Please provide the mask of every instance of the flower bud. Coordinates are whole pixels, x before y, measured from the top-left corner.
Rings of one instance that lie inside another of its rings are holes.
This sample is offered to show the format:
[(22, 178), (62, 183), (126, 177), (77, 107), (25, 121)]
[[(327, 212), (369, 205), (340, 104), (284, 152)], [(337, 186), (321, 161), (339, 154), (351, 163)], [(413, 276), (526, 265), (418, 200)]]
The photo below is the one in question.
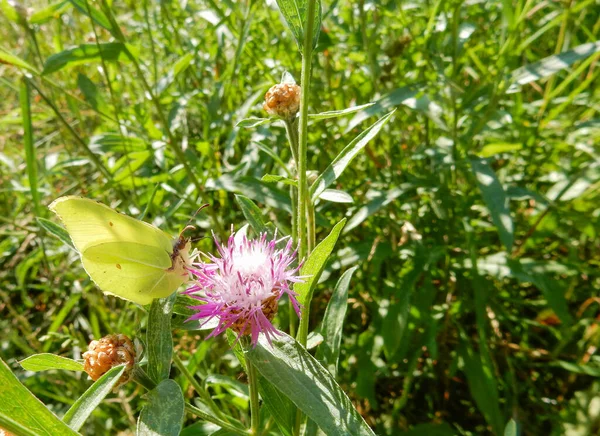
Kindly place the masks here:
[(291, 83), (281, 83), (273, 86), (269, 89), (265, 96), (265, 101), (263, 107), (268, 114), (273, 116), (277, 116), (283, 119), (289, 120), (294, 119), (299, 109), (301, 89), (298, 85)]
[(84, 363), (84, 369), (92, 380), (96, 381), (113, 367), (122, 364), (126, 364), (126, 369), (119, 381), (118, 385), (124, 384), (129, 380), (136, 357), (136, 352), (132, 341), (126, 336), (122, 334), (107, 335), (99, 340), (94, 340), (89, 344), (87, 352), (83, 353)]

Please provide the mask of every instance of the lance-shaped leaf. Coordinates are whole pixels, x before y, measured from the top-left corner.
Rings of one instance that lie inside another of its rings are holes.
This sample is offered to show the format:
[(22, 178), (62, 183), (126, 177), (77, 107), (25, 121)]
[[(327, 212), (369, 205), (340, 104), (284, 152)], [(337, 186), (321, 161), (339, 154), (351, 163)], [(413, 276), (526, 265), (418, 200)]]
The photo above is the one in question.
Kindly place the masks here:
[(302, 305), (306, 305), (310, 303), (314, 289), (324, 268), (326, 263), (334, 248), (338, 238), (345, 224), (346, 219), (343, 220), (336, 224), (327, 237), (317, 245), (306, 260), (300, 271), (300, 276), (305, 277), (305, 282), (294, 284), (294, 290), (298, 295), (298, 302)]
[(372, 139), (378, 134), (381, 129), (387, 122), (395, 111), (394, 109), (360, 134), (342, 150), (329, 166), (325, 170), (315, 181), (310, 188), (310, 195), (313, 201), (328, 187), (337, 179), (356, 156), (367, 144)]
[(45, 405), (23, 386), (5, 363), (0, 358), (0, 427), (5, 429), (15, 434), (22, 435), (48, 436), (59, 435), (69, 436), (78, 434), (70, 428), (49, 410), (45, 406)]
[(19, 362), (20, 365), (26, 370), (35, 372), (55, 369), (59, 369), (73, 371), (83, 371), (84, 367), (82, 363), (76, 361), (65, 357), (59, 356), (49, 353), (42, 353), (33, 355)]
[(580, 45), (568, 51), (556, 55), (550, 56), (532, 64), (521, 67), (513, 71), (511, 75), (511, 80), (513, 83), (507, 92), (510, 93), (518, 91), (520, 86), (552, 75), (567, 68), (577, 61), (582, 60), (595, 53), (600, 52), (600, 41), (596, 41)]
[(272, 341), (272, 346), (262, 335), (257, 346), (246, 353), (246, 357), (253, 363), (262, 376), (266, 379), (285, 395), (329, 436), (373, 436), (374, 433), (355, 409), (350, 400), (336, 382), (332, 375), (301, 345), (288, 335), (283, 333)]
[(173, 293), (171, 296), (161, 299), (155, 299), (152, 303), (149, 314), (147, 332), (148, 374), (153, 381), (158, 384), (169, 377), (173, 350), (173, 344), (171, 328), (171, 317), (177, 293)]
[[(304, 39), (304, 33), (305, 23), (307, 19), (308, 7), (309, 0), (276, 0), (282, 14), (286, 21), (295, 39), (300, 50), (302, 50)], [(313, 26), (312, 38), (313, 48), (315, 47), (317, 43), (321, 25), (322, 9), (320, 0), (316, 0), (316, 8)]]
[(85, 421), (108, 394), (112, 391), (113, 387), (117, 384), (125, 369), (125, 365), (120, 365), (111, 369), (101, 377), (80, 397), (76, 401), (66, 413), (62, 420), (74, 430), (79, 430), (85, 422)]
[(44, 67), (43, 74), (50, 74), (68, 66), (71, 67), (93, 61), (98, 61), (102, 59), (108, 62), (121, 61), (125, 61), (129, 59), (127, 53), (127, 48), (124, 43), (117, 43), (85, 44), (51, 55), (45, 62)]
[(480, 191), (494, 223), (498, 230), (501, 241), (506, 248), (508, 252), (510, 252), (514, 241), (513, 224), (509, 209), (508, 199), (501, 184), (492, 168), (483, 160), (477, 159), (471, 159), (471, 167), (477, 181)]

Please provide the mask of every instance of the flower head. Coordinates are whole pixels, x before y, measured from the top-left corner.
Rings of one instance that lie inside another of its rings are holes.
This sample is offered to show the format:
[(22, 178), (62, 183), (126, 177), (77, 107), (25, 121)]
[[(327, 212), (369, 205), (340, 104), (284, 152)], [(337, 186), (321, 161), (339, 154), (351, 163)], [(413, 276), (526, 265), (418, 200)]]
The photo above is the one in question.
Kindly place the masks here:
[(129, 380), (136, 357), (136, 351), (132, 342), (125, 334), (113, 334), (91, 342), (88, 347), (88, 351), (83, 353), (84, 363), (84, 369), (88, 374), (92, 380), (96, 381), (113, 367), (122, 364), (126, 364), (126, 368), (117, 385), (124, 384)]
[(239, 242), (233, 233), (226, 246), (222, 245), (215, 239), (219, 256), (208, 255), (209, 263), (195, 263), (191, 271), (195, 282), (185, 293), (205, 304), (190, 307), (199, 311), (188, 320), (199, 320), (204, 318), (207, 322), (214, 318), (218, 319), (218, 325), (208, 337), (213, 337), (232, 327), (238, 334), (238, 339), (244, 335), (251, 335), (252, 344), (256, 345), (260, 332), (264, 333), (270, 342), (272, 336), (280, 334), (271, 322), (277, 311), (278, 301), (284, 294), (288, 295), (299, 317), (300, 308), (296, 298), (296, 294), (289, 286), (294, 283), (302, 282), (302, 278), (297, 275), (300, 266), (292, 266), (296, 258), (296, 252), (292, 250), (292, 243), (290, 239), (282, 250), (276, 247), (277, 239), (267, 240), (267, 234), (262, 234), (256, 239), (250, 240), (243, 236)]
[(279, 117), (285, 119), (294, 119), (299, 109), (300, 103), (301, 87), (293, 83), (282, 83), (272, 86), (265, 95), (265, 101), (263, 105), (264, 110), (270, 115)]

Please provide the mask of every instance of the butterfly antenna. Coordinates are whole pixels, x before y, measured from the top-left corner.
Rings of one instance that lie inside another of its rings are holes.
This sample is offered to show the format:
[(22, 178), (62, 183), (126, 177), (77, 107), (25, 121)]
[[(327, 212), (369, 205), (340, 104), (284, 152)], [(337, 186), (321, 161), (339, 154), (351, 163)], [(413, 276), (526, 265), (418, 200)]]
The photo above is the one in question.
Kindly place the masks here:
[(204, 204), (198, 208), (194, 214), (191, 217), (187, 223), (184, 229), (181, 233), (185, 232), (186, 230), (190, 228), (194, 228), (195, 227), (190, 225), (193, 220), (201, 210), (205, 209), (205, 208), (210, 206), (210, 204), (206, 203), (208, 204)]

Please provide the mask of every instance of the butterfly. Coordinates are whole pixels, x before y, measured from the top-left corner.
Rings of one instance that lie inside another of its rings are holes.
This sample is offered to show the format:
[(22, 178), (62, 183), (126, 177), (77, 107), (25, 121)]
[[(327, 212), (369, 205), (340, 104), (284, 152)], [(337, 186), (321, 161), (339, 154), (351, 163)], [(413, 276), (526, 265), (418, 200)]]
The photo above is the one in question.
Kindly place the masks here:
[(143, 305), (151, 303), (153, 299), (166, 297), (176, 291), (178, 287), (188, 280), (189, 274), (187, 268), (190, 264), (190, 241), (181, 234), (176, 239), (154, 226), (120, 213), (101, 203), (90, 199), (74, 196), (59, 197), (48, 206), (60, 218), (81, 258), (85, 270), (93, 281), (103, 292)]

